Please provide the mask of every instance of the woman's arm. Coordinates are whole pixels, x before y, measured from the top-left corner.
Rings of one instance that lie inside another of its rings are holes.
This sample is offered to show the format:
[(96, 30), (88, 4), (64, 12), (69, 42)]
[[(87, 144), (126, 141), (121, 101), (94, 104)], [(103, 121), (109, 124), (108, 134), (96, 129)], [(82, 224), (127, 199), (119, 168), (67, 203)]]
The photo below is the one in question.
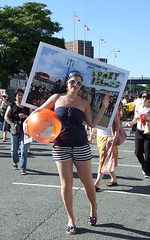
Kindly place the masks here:
[(130, 122), (126, 123), (127, 126), (130, 126), (131, 124), (131, 126), (137, 123), (137, 119), (135, 118)]
[(29, 117), (36, 112), (45, 108), (50, 109), (54, 108), (56, 100), (59, 98), (60, 94), (53, 94), (49, 99), (38, 108), (32, 112), (30, 114), (23, 123), (23, 128), (24, 132), (27, 132), (27, 122)]
[(97, 130), (96, 128), (92, 128), (90, 132), (90, 135), (88, 141), (91, 145), (94, 135), (96, 134)]
[(150, 121), (150, 111), (146, 113), (145, 117), (147, 121)]
[(99, 123), (103, 116), (105, 111), (107, 108), (109, 104), (109, 93), (107, 93), (104, 98), (102, 104), (102, 106), (99, 111), (93, 119), (93, 117), (91, 108), (88, 102), (87, 103), (85, 109), (84, 116), (85, 114), (85, 120), (87, 123), (87, 125), (93, 128)]
[(116, 145), (118, 138), (120, 125), (120, 121), (118, 116), (118, 112), (117, 112), (114, 119), (114, 134), (113, 141), (113, 145)]
[(12, 108), (9, 106), (8, 106), (5, 113), (4, 119), (5, 119), (7, 123), (11, 125), (12, 123), (11, 118), (10, 120), (10, 116)]

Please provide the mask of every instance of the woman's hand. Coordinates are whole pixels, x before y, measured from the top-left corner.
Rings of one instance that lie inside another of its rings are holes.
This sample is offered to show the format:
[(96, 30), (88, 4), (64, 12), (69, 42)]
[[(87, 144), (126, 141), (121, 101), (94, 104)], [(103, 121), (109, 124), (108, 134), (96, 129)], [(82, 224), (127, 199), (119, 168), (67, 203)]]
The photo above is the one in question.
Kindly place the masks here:
[(109, 102), (109, 93), (107, 93), (104, 98), (102, 102), (102, 108), (103, 106), (106, 110), (108, 108)]
[(28, 125), (26, 119), (23, 123), (23, 130), (26, 135), (28, 132)]
[(116, 145), (118, 138), (118, 136), (114, 136), (112, 139), (113, 146), (114, 145)]
[(23, 113), (20, 113), (18, 114), (21, 119), (23, 118), (27, 118), (27, 115)]
[(150, 121), (150, 111), (148, 111), (145, 115), (146, 120), (149, 121)]
[(128, 127), (132, 126), (131, 125), (130, 122), (127, 122), (125, 125)]

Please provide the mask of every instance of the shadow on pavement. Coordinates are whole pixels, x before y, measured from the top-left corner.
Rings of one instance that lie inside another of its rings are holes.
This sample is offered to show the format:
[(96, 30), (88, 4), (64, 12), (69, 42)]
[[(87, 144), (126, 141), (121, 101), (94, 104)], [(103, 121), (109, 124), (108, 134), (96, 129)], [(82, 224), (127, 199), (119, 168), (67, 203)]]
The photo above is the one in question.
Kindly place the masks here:
[[(124, 227), (123, 225), (114, 223), (109, 223), (107, 224), (103, 224), (92, 227), (92, 229), (84, 228), (77, 228), (77, 234), (83, 234), (88, 232), (89, 233), (95, 234), (99, 234), (103, 236), (107, 236), (112, 238), (113, 237), (117, 239), (121, 239), (140, 240), (144, 240), (148, 239), (146, 238), (147, 236), (149, 240), (150, 234), (149, 232), (147, 232), (135, 229)], [(128, 232), (128, 234), (123, 234), (111, 232), (111, 229), (117, 229), (122, 230)], [(104, 231), (97, 230), (101, 228), (109, 228), (108, 232), (106, 231), (102, 232)], [(140, 235), (137, 239), (137, 236), (131, 236), (132, 233), (141, 235), (141, 238)]]

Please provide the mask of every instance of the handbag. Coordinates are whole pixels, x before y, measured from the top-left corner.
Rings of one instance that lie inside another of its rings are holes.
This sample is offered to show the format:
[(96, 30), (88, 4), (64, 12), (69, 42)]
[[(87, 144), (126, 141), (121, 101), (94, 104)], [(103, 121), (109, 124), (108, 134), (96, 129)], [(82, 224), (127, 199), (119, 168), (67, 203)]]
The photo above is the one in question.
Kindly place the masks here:
[(20, 121), (18, 121), (14, 123), (11, 125), (11, 131), (12, 135), (20, 134), (22, 132), (21, 128), (21, 124)]
[(150, 135), (150, 121), (146, 121), (146, 123), (144, 129), (144, 134)]
[[(127, 135), (123, 127), (121, 122), (119, 120), (119, 130), (118, 139), (116, 145), (118, 145), (118, 146), (122, 144), (126, 139)], [(114, 132), (114, 127), (115, 125), (113, 121), (112, 128), (112, 136), (114, 136), (115, 130)]]

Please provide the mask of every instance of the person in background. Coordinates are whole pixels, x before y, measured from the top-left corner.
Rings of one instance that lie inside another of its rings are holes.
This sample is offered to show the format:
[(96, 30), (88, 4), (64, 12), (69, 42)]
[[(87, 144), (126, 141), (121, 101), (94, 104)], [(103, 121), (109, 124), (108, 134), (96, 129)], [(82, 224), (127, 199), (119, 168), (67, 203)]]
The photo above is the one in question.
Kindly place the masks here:
[[(137, 97), (134, 99), (133, 106), (133, 111), (134, 113), (132, 121), (135, 117), (135, 109), (138, 109), (141, 104), (141, 95), (140, 94), (135, 96)], [(135, 132), (136, 130), (137, 124), (133, 124), (135, 125), (132, 125), (132, 128), (131, 132)]]
[[(96, 196), (95, 189), (92, 177), (92, 172), (91, 161), (92, 155), (90, 146), (88, 142), (86, 131), (83, 122), (84, 118), (89, 127), (94, 127), (98, 124), (102, 117), (109, 103), (109, 94), (106, 95), (103, 101), (102, 106), (96, 116), (93, 119), (91, 108), (87, 100), (82, 98), (78, 94), (82, 86), (83, 82), (83, 78), (80, 72), (74, 71), (69, 74), (66, 82), (67, 88), (67, 93), (62, 93), (54, 94), (41, 106), (32, 113), (31, 114), (44, 108), (50, 109), (54, 109), (60, 120), (62, 125), (62, 129), (58, 137), (54, 140), (54, 144), (52, 152), (54, 161), (55, 161), (57, 166), (60, 178), (61, 184), (61, 193), (64, 203), (68, 217), (68, 224), (66, 230), (67, 234), (75, 234), (76, 230), (75, 219), (73, 209), (73, 195), (72, 191), (73, 183), (73, 164), (74, 164), (78, 172), (81, 181), (85, 189), (85, 192), (90, 204), (90, 209), (89, 224), (93, 226), (97, 221), (97, 217)], [(24, 123), (24, 131), (28, 130), (27, 129), (27, 123), (28, 119), (26, 119)]]
[(147, 91), (143, 91), (140, 93), (141, 99), (141, 103), (135, 110), (135, 114), (134, 119), (130, 122), (127, 123), (127, 126), (137, 124), (137, 127), (135, 135), (135, 154), (138, 160), (142, 167), (142, 171), (144, 175), (145, 178), (150, 178), (150, 135), (144, 134), (145, 125), (142, 123), (140, 114), (141, 116), (143, 113), (144, 121), (150, 121), (150, 107), (149, 105), (150, 95)]
[[(21, 104), (24, 92), (22, 89), (18, 89), (15, 93), (15, 98), (16, 100), (9, 105), (6, 111), (5, 116), (5, 120), (6, 120), (9, 125), (10, 123), (11, 128), (10, 133), (11, 131), (11, 156), (13, 164), (13, 169), (16, 170), (18, 169), (19, 156), (18, 152), (19, 148), (19, 143), (21, 143), (21, 158), (20, 165), (21, 173), (22, 175), (26, 175), (27, 156), (28, 144), (24, 144), (24, 139), (23, 124), (24, 120), (28, 117), (29, 113), (29, 108), (25, 107), (24, 108)], [(16, 131), (15, 127), (16, 123), (19, 129), (16, 133)]]
[(93, 137), (97, 130), (97, 144), (99, 151), (99, 164), (97, 178), (94, 184), (96, 192), (97, 192), (100, 190), (99, 186), (104, 174), (108, 172), (110, 175), (111, 179), (107, 186), (112, 187), (117, 185), (117, 181), (115, 173), (115, 167), (117, 166), (118, 162), (118, 147), (116, 144), (118, 138), (119, 130), (119, 120), (118, 113), (116, 113), (114, 121), (114, 126), (115, 130), (114, 131), (115, 133), (113, 138), (111, 128), (110, 131), (109, 131), (96, 128), (92, 129), (89, 139), (89, 143), (92, 143)]
[(2, 100), (0, 108), (0, 112), (2, 124), (3, 137), (2, 141), (5, 142), (6, 142), (7, 138), (7, 134), (10, 128), (9, 125), (4, 118), (6, 110), (9, 104), (8, 100), (8, 96), (7, 94), (3, 94), (2, 96)]
[(133, 104), (133, 109), (135, 115), (135, 109), (138, 109), (142, 102), (141, 99), (141, 94), (135, 96), (137, 97), (135, 98)]
[(128, 101), (128, 97), (127, 96), (123, 98), (125, 99), (122, 100), (123, 107), (124, 105), (125, 107), (128, 102), (127, 99)]

